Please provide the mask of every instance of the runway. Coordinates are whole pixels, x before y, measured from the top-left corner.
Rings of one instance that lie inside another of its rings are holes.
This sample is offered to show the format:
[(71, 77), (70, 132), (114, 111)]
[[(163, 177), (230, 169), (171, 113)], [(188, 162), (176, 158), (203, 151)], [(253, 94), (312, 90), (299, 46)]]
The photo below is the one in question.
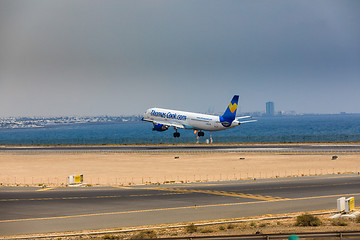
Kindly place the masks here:
[(328, 209), (336, 209), (336, 199), (342, 196), (354, 196), (356, 200), (356, 205), (360, 204), (360, 176), (352, 174), (353, 175), (336, 175), (309, 177), (257, 180), (256, 182), (248, 180), (228, 182), (166, 185), (150, 185), (127, 187), (115, 187), (47, 188), (43, 189), (35, 188), (0, 187), (0, 232), (2, 236), (10, 235), (43, 233), (129, 227), (160, 224), (174, 224), (184, 222), (237, 218), (264, 215)]
[(109, 146), (54, 146), (48, 147), (26, 146), (20, 147), (4, 146), (0, 147), (0, 153), (39, 153), (56, 152), (60, 153), (75, 152), (83, 153), (92, 152), (102, 152), (127, 153), (138, 152), (142, 153), (161, 152), (258, 152), (256, 153), (262, 152), (269, 153), (273, 152), (288, 153), (360, 153), (360, 144), (309, 144), (264, 144), (222, 145), (211, 144), (207, 145), (131, 145)]

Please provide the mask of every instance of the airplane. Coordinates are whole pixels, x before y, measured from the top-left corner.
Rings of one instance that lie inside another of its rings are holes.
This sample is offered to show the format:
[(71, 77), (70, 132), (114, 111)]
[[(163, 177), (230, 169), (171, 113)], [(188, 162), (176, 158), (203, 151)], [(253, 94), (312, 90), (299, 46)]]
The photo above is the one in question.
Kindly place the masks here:
[(252, 120), (242, 121), (242, 119), (246, 119), (253, 118), (249, 116), (236, 117), (236, 112), (238, 104), (239, 96), (235, 94), (230, 103), (227, 107), (223, 115), (219, 116), (197, 113), (174, 110), (169, 109), (157, 108), (151, 108), (146, 111), (142, 119), (144, 121), (153, 123), (152, 131), (160, 131), (160, 132), (168, 130), (171, 127), (173, 127), (175, 131), (173, 135), (175, 138), (180, 137), (180, 133), (176, 130), (181, 129), (187, 129), (194, 130), (194, 133), (197, 133), (198, 137), (204, 136), (204, 131), (218, 131), (227, 129), (235, 127), (240, 125), (244, 123), (254, 122), (258, 120)]

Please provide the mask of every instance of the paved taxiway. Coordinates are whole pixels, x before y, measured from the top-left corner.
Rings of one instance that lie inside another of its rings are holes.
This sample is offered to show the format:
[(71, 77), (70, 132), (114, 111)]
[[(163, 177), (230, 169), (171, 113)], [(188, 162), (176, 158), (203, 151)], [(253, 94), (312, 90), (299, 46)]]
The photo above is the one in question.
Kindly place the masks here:
[(212, 145), (158, 145), (154, 146), (140, 145), (135, 145), (127, 146), (123, 145), (119, 146), (70, 146), (48, 147), (35, 147), (31, 146), (27, 147), (0, 147), (0, 153), (5, 153), (18, 152), (22, 153), (55, 152), (100, 152), (146, 152), (144, 153), (153, 152), (274, 152), (297, 153), (358, 153), (360, 152), (360, 144), (255, 144), (233, 145), (218, 145), (214, 144)]
[(51, 188), (47, 189), (4, 187), (0, 188), (0, 235), (42, 233), (64, 231), (73, 231), (93, 229), (116, 228), (156, 224), (185, 222), (254, 216), (269, 214), (275, 214), (336, 208), (336, 199), (341, 196), (354, 196), (358, 206), (360, 194), (360, 176), (353, 175), (339, 175), (293, 178), (259, 180), (255, 182), (249, 180), (231, 182), (166, 185), (156, 186), (152, 185), (127, 187)]

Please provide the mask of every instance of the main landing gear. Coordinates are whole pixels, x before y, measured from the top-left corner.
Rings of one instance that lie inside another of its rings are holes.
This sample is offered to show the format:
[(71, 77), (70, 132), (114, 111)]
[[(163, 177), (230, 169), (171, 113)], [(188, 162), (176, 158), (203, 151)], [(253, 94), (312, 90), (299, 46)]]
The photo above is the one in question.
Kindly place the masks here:
[(176, 131), (178, 130), (177, 129), (175, 126), (174, 128), (176, 132), (175, 131), (173, 135), (174, 137), (175, 138), (180, 137), (180, 133)]
[(194, 133), (197, 133), (196, 141), (197, 139), (196, 143), (199, 143), (199, 138), (203, 136), (204, 136), (204, 132), (196, 130)]

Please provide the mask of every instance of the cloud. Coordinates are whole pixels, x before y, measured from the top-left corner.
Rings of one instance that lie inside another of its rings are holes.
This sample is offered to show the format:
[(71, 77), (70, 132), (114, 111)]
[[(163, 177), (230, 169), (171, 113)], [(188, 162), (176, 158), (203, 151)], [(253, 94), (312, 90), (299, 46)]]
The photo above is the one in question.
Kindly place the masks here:
[[(82, 1), (34, 1), (25, 2), (15, 0), (0, 2), (0, 115), (66, 115), (75, 114), (84, 115), (138, 113), (153, 105), (201, 111), (213, 105), (218, 112), (223, 110), (223, 101), (228, 101), (232, 94), (239, 93), (245, 110), (250, 111), (263, 110), (265, 101), (276, 99), (277, 106), (301, 112), (322, 112), (343, 111), (360, 112), (360, 107), (352, 102), (360, 100), (354, 96), (360, 74), (360, 31), (356, 24), (360, 21), (360, 3), (353, 1), (255, 1)], [(337, 92), (336, 97), (329, 97), (329, 92)], [(297, 101), (292, 101), (291, 96), (297, 96)]]

